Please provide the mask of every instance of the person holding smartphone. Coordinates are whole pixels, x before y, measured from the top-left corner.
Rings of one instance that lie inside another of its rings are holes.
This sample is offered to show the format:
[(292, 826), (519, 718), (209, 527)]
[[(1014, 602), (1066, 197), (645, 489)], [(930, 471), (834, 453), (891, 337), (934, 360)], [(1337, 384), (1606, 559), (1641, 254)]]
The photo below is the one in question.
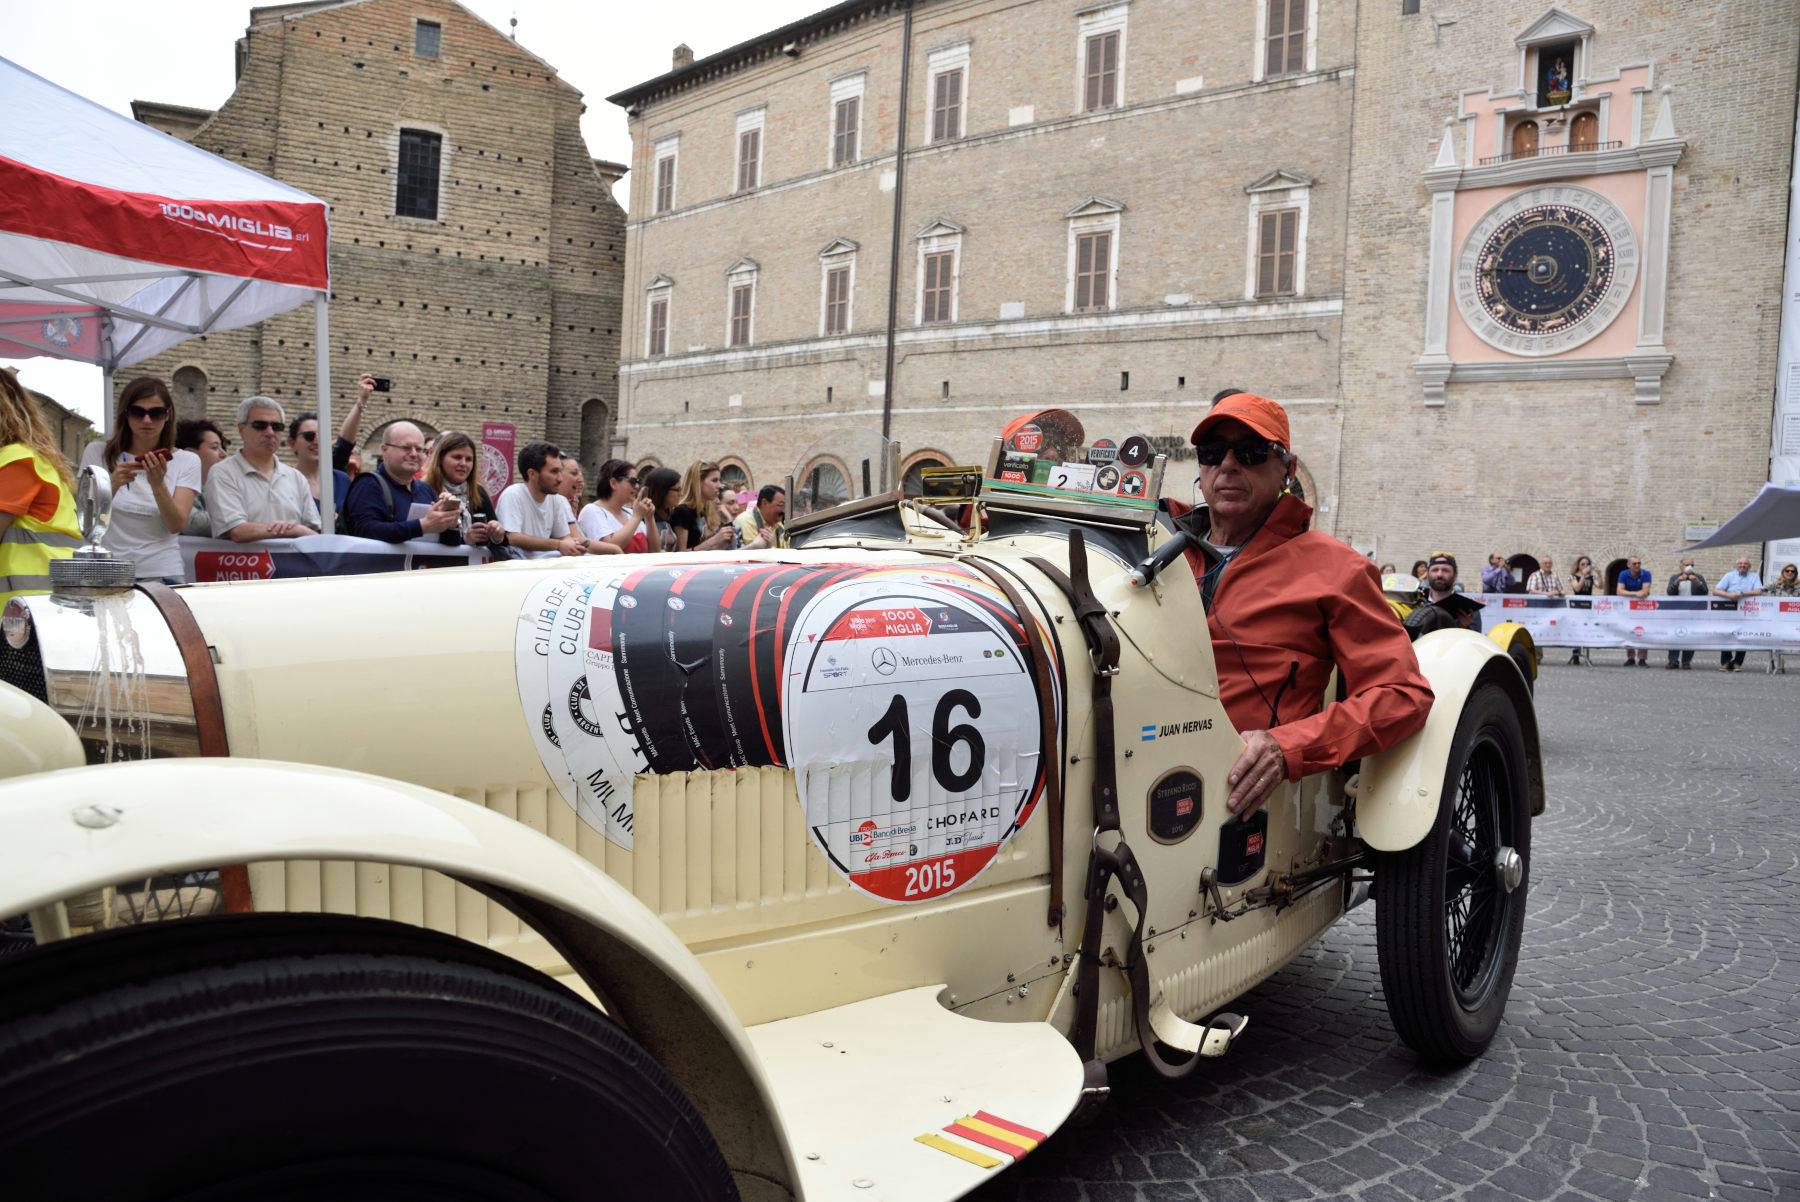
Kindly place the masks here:
[(81, 467), (100, 466), (110, 474), (113, 494), (112, 512), (101, 544), (115, 555), (133, 562), (136, 578), (174, 584), (185, 581), (185, 566), (176, 538), (185, 528), (202, 486), (202, 467), (196, 453), (175, 447), (176, 426), (172, 396), (162, 380), (147, 375), (132, 381), (122, 393), (109, 440), (88, 444), (80, 458)]
[[(463, 501), (451, 494), (440, 495), (418, 475), (425, 465), (425, 436), (416, 424), (398, 420), (387, 427), (382, 435), (381, 456), (374, 468), (358, 477), (350, 486), (345, 505), (346, 531), (353, 536), (397, 543), (442, 533), (457, 526)], [(417, 518), (410, 516), (415, 505), (424, 507)]]

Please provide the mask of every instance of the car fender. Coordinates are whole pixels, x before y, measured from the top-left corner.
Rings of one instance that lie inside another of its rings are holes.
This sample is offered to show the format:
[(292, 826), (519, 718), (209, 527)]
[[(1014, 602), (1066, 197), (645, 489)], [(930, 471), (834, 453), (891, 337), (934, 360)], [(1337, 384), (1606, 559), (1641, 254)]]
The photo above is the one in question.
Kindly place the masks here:
[(542, 933), (639, 1043), (678, 1080), (705, 1119), (747, 1199), (798, 1195), (791, 1148), (754, 1050), (727, 1002), (689, 950), (625, 888), (566, 848), (510, 818), (450, 796), (394, 780), (335, 769), (265, 761), (179, 758), (40, 773), (0, 784), (0, 915), (16, 914), (122, 880), (257, 861), (323, 859), (407, 864), (442, 872), (488, 895)]
[(1527, 655), (1531, 668), (1528, 681), (1535, 681), (1541, 655), (1529, 630), (1521, 624), (1513, 622), (1500, 622), (1486, 632), (1487, 637), (1502, 649), (1510, 654), (1514, 646), (1519, 648)]
[(70, 723), (43, 702), (8, 683), (0, 682), (0, 779), (81, 766), (85, 763), (85, 752)]
[(1543, 813), (1545, 800), (1538, 732), (1529, 687), (1512, 659), (1490, 638), (1465, 630), (1445, 630), (1423, 635), (1413, 646), (1435, 699), (1423, 728), (1391, 748), (1363, 759), (1356, 795), (1357, 829), (1366, 846), (1378, 851), (1400, 851), (1415, 845), (1426, 835), (1435, 820), (1450, 755), (1465, 701), (1478, 686), (1492, 682), (1505, 690), (1518, 710), (1525, 738), (1532, 815)]

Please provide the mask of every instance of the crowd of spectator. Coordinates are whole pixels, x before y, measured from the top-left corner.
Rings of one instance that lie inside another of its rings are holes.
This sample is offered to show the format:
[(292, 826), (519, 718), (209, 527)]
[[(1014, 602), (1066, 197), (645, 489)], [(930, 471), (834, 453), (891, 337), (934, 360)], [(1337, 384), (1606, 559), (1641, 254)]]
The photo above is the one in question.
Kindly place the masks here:
[[(771, 484), (757, 493), (725, 493), (718, 463), (697, 460), (683, 474), (659, 467), (642, 474), (628, 461), (612, 458), (599, 466), (591, 493), (578, 459), (545, 440), (528, 443), (516, 455), (520, 479), (492, 497), (479, 477), (481, 446), (469, 434), (451, 430), (429, 438), (417, 424), (400, 419), (384, 427), (371, 465), (363, 466), (356, 440), (376, 379), (366, 374), (332, 442), (329, 469), (338, 533), (393, 543), (434, 539), (446, 545), (484, 547), (492, 559), (767, 548), (781, 543), (786, 491)], [(181, 583), (184, 569), (177, 536), (185, 534), (250, 542), (320, 533), (325, 464), (318, 414), (304, 411), (290, 421), (280, 401), (262, 395), (245, 399), (236, 409), (236, 441), (209, 418), (177, 421), (167, 384), (153, 376), (131, 381), (121, 396), (110, 439), (86, 447), (80, 465), (99, 465), (110, 475), (115, 502), (103, 542), (112, 552), (133, 562), (139, 579)], [(292, 464), (277, 454), (285, 437)]]
[[(1595, 595), (1605, 592), (1629, 598), (1647, 598), (1655, 592), (1654, 576), (1636, 555), (1627, 557), (1609, 589), (1597, 576), (1590, 556), (1577, 555), (1567, 577), (1558, 574), (1553, 556), (1541, 556), (1521, 587), (1505, 556), (1493, 551), (1480, 575), (1482, 593), (1519, 592), (1550, 597)], [(1663, 589), (1664, 595), (1678, 597), (1714, 597), (1733, 602), (1760, 595), (1800, 597), (1800, 567), (1792, 563), (1783, 566), (1774, 580), (1765, 585), (1747, 557), (1738, 557), (1734, 567), (1710, 587), (1692, 557), (1683, 557)], [(1421, 598), (1436, 592), (1430, 573), (1442, 562), (1448, 562), (1452, 581), (1455, 569), (1454, 560), (1442, 553), (1429, 560), (1415, 561), (1411, 575), (1419, 580)], [(1690, 669), (1695, 654), (1694, 650), (1667, 650), (1666, 669)], [(1746, 649), (1720, 652), (1720, 671), (1740, 671), (1747, 657)], [(1627, 647), (1625, 666), (1649, 667), (1649, 650)], [(1772, 651), (1767, 669), (1773, 673), (1786, 673), (1785, 653)], [(1583, 663), (1585, 648), (1571, 648), (1570, 664)], [(1383, 563), (1380, 570), (1384, 576), (1395, 572), (1395, 564)], [(1459, 593), (1463, 586), (1454, 582), (1453, 589)]]

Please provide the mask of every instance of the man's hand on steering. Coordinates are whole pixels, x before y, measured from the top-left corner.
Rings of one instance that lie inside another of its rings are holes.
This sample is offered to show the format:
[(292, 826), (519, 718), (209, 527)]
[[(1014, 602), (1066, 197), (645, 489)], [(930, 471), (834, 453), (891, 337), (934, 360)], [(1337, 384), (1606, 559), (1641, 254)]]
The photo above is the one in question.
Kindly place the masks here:
[(1244, 735), (1245, 747), (1231, 768), (1227, 779), (1231, 789), (1226, 802), (1228, 810), (1237, 816), (1244, 817), (1254, 813), (1286, 776), (1285, 757), (1276, 741), (1267, 731), (1255, 731)]

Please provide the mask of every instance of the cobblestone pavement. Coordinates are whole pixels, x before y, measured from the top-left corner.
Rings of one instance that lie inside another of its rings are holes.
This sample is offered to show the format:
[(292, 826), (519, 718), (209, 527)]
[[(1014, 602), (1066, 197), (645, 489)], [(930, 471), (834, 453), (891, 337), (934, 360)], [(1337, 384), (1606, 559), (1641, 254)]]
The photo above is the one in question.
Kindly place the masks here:
[(1361, 907), (1300, 958), (1234, 1006), (1251, 1017), (1251, 1028), (1217, 1067), (1170, 1086), (1134, 1057), (1114, 1067), (1112, 1104), (1091, 1127), (1068, 1130), (976, 1196), (984, 1202), (1018, 1199), (1743, 1199), (1800, 1198), (1800, 684), (1800, 675), (1768, 676), (1756, 659), (1734, 676), (1718, 672), (1716, 654), (1697, 654), (1693, 671), (1624, 670), (1615, 651), (1590, 668), (1546, 665), (1538, 695), (1549, 803), (1533, 830), (1532, 883), (1521, 960), (1505, 1022), (1484, 1060), (1447, 1075), (1424, 1071), (1392, 1032), (1381, 995), (1371, 906)]

